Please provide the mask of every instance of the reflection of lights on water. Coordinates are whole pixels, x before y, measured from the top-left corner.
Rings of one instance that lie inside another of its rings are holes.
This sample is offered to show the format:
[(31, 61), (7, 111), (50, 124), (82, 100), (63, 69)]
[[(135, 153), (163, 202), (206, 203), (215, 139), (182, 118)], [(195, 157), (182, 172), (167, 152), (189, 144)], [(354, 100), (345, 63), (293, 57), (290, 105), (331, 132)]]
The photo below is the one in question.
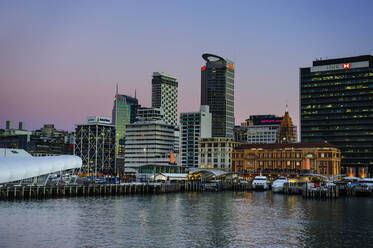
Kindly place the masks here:
[(252, 199), (253, 197), (253, 193), (251, 192), (246, 192), (245, 194), (245, 198)]

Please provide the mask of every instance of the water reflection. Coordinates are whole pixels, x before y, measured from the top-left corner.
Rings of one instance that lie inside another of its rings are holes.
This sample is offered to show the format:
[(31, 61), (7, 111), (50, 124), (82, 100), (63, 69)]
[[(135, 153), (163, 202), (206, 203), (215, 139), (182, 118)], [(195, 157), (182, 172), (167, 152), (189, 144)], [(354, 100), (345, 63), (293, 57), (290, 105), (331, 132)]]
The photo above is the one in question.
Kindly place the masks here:
[(201, 193), (191, 192), (183, 194), (173, 194), (93, 198), (54, 199), (42, 201), (0, 202), (0, 247), (164, 247), (334, 247), (363, 245), (368, 248), (373, 241), (373, 198), (344, 198), (328, 201), (306, 200), (298, 196), (287, 196), (263, 192), (243, 192)]

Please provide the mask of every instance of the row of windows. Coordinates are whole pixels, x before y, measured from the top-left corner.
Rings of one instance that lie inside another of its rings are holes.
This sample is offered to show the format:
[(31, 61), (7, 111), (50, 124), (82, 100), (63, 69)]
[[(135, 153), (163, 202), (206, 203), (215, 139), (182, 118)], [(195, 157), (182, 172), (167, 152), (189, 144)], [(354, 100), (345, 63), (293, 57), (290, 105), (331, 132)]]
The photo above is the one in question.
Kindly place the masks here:
[(327, 87), (331, 86), (331, 87), (343, 85), (347, 85), (351, 86), (352, 84), (365, 83), (371, 83), (373, 80), (373, 79), (360, 79), (362, 80), (344, 81), (335, 81), (325, 82), (315, 83), (317, 82), (309, 83), (302, 83), (301, 88), (306, 88), (323, 87)]

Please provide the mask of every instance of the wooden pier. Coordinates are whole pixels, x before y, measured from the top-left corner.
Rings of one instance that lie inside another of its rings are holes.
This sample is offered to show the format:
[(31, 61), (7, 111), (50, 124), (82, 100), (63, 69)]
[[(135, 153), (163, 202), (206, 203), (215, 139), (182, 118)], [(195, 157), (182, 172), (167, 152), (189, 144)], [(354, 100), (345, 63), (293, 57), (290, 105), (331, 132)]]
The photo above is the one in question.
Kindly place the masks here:
[(188, 191), (201, 191), (200, 182), (188, 182), (184, 184), (151, 183), (137, 183), (115, 184), (102, 184), (80, 185), (64, 185), (56, 186), (58, 185), (42, 186), (6, 186), (0, 187), (0, 200), (12, 200), (35, 199), (57, 198), (62, 197), (98, 196), (120, 195), (143, 194), (155, 194)]

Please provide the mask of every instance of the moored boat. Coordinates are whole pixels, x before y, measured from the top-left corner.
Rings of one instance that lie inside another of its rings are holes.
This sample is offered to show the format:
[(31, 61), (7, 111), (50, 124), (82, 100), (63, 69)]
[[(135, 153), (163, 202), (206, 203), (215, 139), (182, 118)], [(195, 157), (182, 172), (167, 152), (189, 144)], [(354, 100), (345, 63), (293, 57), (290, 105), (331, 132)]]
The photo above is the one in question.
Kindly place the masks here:
[(253, 181), (252, 184), (252, 189), (257, 190), (266, 190), (268, 189), (268, 185), (266, 176), (256, 176)]
[(288, 179), (285, 177), (279, 177), (279, 178), (275, 180), (272, 184), (272, 191), (277, 193), (278, 192), (282, 192), (283, 190), (284, 184), (288, 182)]

